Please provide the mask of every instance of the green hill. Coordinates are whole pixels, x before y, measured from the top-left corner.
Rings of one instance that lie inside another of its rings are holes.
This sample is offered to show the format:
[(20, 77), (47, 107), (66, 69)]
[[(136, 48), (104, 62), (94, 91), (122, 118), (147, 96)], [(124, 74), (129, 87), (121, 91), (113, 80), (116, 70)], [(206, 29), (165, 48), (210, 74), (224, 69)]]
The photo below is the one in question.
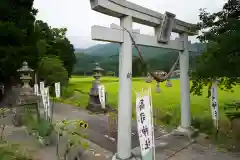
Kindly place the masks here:
[[(103, 68), (107, 71), (113, 71), (117, 73), (118, 73), (118, 67), (119, 51), (120, 45), (118, 44), (112, 43), (109, 43), (105, 44), (100, 44), (90, 47), (86, 49), (76, 49), (76, 53), (77, 62), (74, 69), (74, 73), (77, 74), (91, 74), (92, 70), (95, 66), (95, 62), (99, 62), (102, 68)], [(150, 47), (140, 46), (140, 49), (143, 55), (145, 60), (147, 61), (150, 66), (151, 70), (164, 70), (168, 71), (171, 67), (177, 58), (179, 53), (173, 50), (157, 48)], [(197, 48), (198, 52), (196, 53), (190, 53), (190, 65), (191, 67), (194, 63), (194, 58), (199, 55), (204, 51), (204, 45), (200, 43), (195, 43), (191, 45), (193, 45)], [(137, 50), (133, 47), (133, 56), (138, 56)]]

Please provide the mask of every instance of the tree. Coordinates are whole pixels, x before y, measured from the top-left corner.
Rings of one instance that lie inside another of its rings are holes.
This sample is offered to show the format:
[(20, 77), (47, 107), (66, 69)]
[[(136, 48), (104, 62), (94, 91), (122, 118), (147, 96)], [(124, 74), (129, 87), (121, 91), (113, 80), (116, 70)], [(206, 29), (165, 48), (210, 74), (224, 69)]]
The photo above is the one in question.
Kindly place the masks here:
[[(59, 82), (60, 82), (62, 86), (66, 85), (68, 81), (68, 75), (67, 71), (64, 67), (63, 62), (56, 56), (51, 55), (47, 57), (47, 56), (42, 57), (38, 64), (38, 74), (39, 78), (41, 81), (45, 81), (45, 84), (48, 86), (54, 86), (54, 83)], [(52, 88), (51, 91), (52, 93)]]
[(143, 64), (142, 63), (140, 59), (138, 57), (134, 56), (132, 62), (133, 60), (132, 67), (132, 76), (136, 77), (137, 76), (142, 76), (147, 74), (147, 67)]
[(217, 12), (212, 14), (208, 13), (203, 9), (200, 10), (200, 15), (199, 15), (201, 22), (198, 22), (197, 29), (203, 32), (198, 38), (202, 43), (206, 44), (206, 49), (205, 53), (198, 57), (195, 70), (193, 74), (193, 84), (191, 90), (194, 94), (202, 95), (202, 88), (207, 85), (211, 88), (211, 80), (215, 79), (219, 79), (220, 84), (222, 88), (227, 89), (231, 89), (233, 85), (239, 82), (240, 70), (240, 47), (239, 43), (240, 39), (240, 4), (239, 0), (228, 0), (224, 5), (222, 11)]
[(117, 74), (115, 72), (111, 71), (107, 71), (106, 75), (109, 76), (115, 76)]
[(38, 41), (37, 44), (39, 58), (40, 58), (46, 54), (47, 55), (54, 55), (59, 56), (59, 57), (63, 62), (65, 68), (67, 69), (68, 73), (68, 77), (70, 77), (72, 73), (74, 65), (76, 62), (76, 58), (74, 52), (74, 47), (66, 37), (66, 33), (67, 29), (65, 28), (52, 28), (46, 23), (42, 21), (38, 20), (37, 20), (35, 24), (35, 29), (37, 36)]
[(26, 0), (22, 1), (16, 0), (1, 0), (0, 3), (0, 62), (0, 81), (5, 82), (3, 83), (8, 83), (11, 76), (17, 75), (16, 71), (21, 65), (24, 60), (28, 61), (30, 66), (34, 68), (36, 64), (37, 59), (35, 47), (36, 41), (34, 31), (34, 25), (35, 17), (37, 10), (33, 8), (33, 0)]

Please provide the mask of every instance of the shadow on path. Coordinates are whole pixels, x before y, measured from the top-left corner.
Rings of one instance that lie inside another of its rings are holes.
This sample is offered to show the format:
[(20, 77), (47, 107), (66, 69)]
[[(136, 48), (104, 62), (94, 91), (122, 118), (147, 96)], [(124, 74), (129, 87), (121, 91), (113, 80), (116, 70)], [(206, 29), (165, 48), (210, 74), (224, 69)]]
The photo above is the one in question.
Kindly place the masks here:
[[(106, 149), (114, 153), (115, 152), (117, 151), (117, 146), (116, 142), (114, 142), (105, 137), (105, 135), (108, 135), (108, 119), (107, 115), (92, 115), (90, 114), (85, 110), (69, 105), (58, 103), (54, 105), (54, 115), (53, 119), (58, 121), (59, 120), (66, 118), (72, 120), (78, 119), (79, 120), (83, 120), (87, 122), (89, 127), (87, 130), (87, 135), (89, 140)], [(133, 121), (132, 124), (132, 148), (139, 146), (139, 144), (138, 135), (136, 134), (137, 130), (137, 125), (135, 121)], [(156, 137), (161, 135), (163, 134), (158, 132), (156, 136)]]

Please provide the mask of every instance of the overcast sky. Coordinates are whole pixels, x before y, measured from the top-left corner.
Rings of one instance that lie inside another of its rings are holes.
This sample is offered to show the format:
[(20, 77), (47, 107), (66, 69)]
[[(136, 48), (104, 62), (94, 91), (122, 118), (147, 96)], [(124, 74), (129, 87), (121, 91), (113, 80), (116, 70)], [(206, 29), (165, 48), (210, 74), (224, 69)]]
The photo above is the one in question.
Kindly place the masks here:
[[(75, 47), (76, 48), (86, 48), (95, 44), (99, 43), (99, 42), (91, 40), (91, 26), (95, 25), (99, 25), (109, 27), (111, 23), (120, 24), (119, 19), (102, 14), (95, 11), (91, 10), (90, 4), (90, 0), (34, 0), (34, 7), (39, 10), (37, 17), (37, 19), (43, 20), (47, 22), (50, 26), (55, 27), (65, 27), (68, 29), (67, 36)], [(176, 14), (177, 18), (187, 22), (194, 23), (198, 22), (199, 8), (206, 8), (210, 12), (215, 12), (220, 10), (226, 0), (127, 0), (164, 14), (165, 10)], [(140, 33), (153, 35), (153, 28), (134, 23), (133, 26), (134, 29), (140, 29)], [(195, 41), (195, 37), (190, 37), (191, 40)]]

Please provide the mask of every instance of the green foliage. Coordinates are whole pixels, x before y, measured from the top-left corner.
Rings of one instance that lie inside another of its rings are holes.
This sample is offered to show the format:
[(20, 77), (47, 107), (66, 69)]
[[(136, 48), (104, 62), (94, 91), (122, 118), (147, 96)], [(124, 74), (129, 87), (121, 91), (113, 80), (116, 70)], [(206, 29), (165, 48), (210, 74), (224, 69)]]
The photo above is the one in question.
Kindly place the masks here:
[(111, 71), (107, 71), (106, 75), (109, 76), (115, 76), (117, 74), (115, 72)]
[(66, 68), (68, 75), (68, 77), (70, 77), (72, 73), (73, 67), (76, 61), (76, 58), (74, 52), (74, 47), (66, 37), (66, 33), (67, 29), (65, 28), (52, 28), (46, 23), (42, 21), (38, 20), (37, 20), (35, 24), (35, 29), (36, 35), (38, 38), (37, 45), (38, 53), (40, 57), (47, 55), (53, 55), (58, 56), (61, 61), (63, 62), (64, 68)]
[(35, 131), (37, 131), (38, 127), (38, 121), (35, 116), (34, 116), (29, 112), (26, 111), (24, 114), (23, 120), (24, 124), (27, 128), (27, 130), (28, 128), (30, 132)]
[(71, 87), (67, 86), (63, 86), (61, 89), (62, 91), (62, 95), (60, 95), (64, 98), (69, 98), (73, 96), (74, 94), (75, 89)]
[(47, 57), (43, 57), (38, 64), (38, 70), (39, 78), (40, 80), (44, 80), (47, 86), (52, 86), (50, 89), (50, 93), (52, 93), (53, 95), (54, 89), (54, 83), (59, 82), (60, 82), (62, 86), (66, 85), (68, 81), (68, 74), (65, 68), (64, 67), (62, 62), (58, 57), (54, 56), (51, 56)]
[(44, 138), (47, 137), (52, 133), (53, 129), (53, 125), (47, 120), (40, 117), (38, 120), (38, 117), (37, 117), (31, 113), (27, 111), (25, 111), (24, 116), (24, 125), (26, 126), (30, 133), (38, 134), (36, 135)]
[(195, 72), (194, 72), (192, 77), (194, 80), (191, 92), (192, 91), (195, 94), (201, 94), (202, 86), (210, 86), (211, 80), (214, 79), (219, 79), (222, 86), (222, 88), (229, 89), (237, 83), (239, 82), (240, 70), (239, 66), (240, 58), (240, 47), (238, 43), (240, 40), (240, 23), (239, 19), (240, 11), (240, 5), (238, 0), (228, 0), (224, 5), (222, 11), (211, 14), (202, 9), (200, 11), (200, 15), (199, 15), (201, 22), (198, 23), (198, 29), (204, 32), (198, 37), (202, 42), (206, 44), (206, 52), (200, 56), (197, 60)]
[(24, 1), (12, 0), (11, 1), (7, 0), (0, 0), (0, 16), (1, 14), (0, 21), (0, 54), (1, 52), (0, 61), (0, 81), (8, 83), (10, 76), (17, 75), (16, 71), (22, 64), (23, 60), (27, 60), (32, 67), (34, 68), (37, 61), (37, 57), (35, 48), (36, 40), (34, 37), (34, 28), (33, 24), (35, 20), (35, 16), (37, 12), (33, 7), (33, 0)]
[[(68, 153), (69, 153), (70, 149), (76, 146), (80, 146), (84, 148), (82, 149), (87, 149), (88, 147), (88, 143), (84, 140), (86, 137), (85, 133), (84, 135), (84, 131), (88, 126), (89, 125), (85, 122), (80, 120), (62, 120), (62, 121), (55, 124), (55, 129), (58, 134), (58, 139), (59, 141), (60, 137), (65, 137), (68, 139), (66, 149), (64, 154), (64, 158), (65, 160)], [(58, 148), (59, 142), (57, 142), (57, 153), (58, 155)], [(59, 159), (59, 155), (56, 156), (58, 156)]]
[(139, 76), (146, 76), (147, 72), (147, 66), (141, 62), (140, 58), (136, 57), (133, 57), (132, 70), (132, 76), (136, 77)]
[(212, 134), (216, 132), (215, 126), (213, 124), (213, 119), (212, 121), (211, 117), (196, 117), (196, 116), (192, 118), (192, 126), (197, 129), (198, 129), (202, 132), (206, 133), (207, 134)]
[(224, 107), (225, 113), (229, 120), (232, 121), (235, 119), (240, 119), (240, 103), (235, 101), (232, 101), (234, 102), (229, 104), (225, 104), (226, 106)]
[(33, 8), (33, 0), (26, 0), (22, 1), (16, 0), (1, 0), (0, 5), (0, 15), (1, 13), (0, 21), (0, 54), (1, 52), (0, 61), (0, 81), (7, 84), (11, 83), (10, 78), (19, 76), (16, 70), (20, 68), (22, 64), (22, 62), (26, 60), (31, 68), (35, 70), (39, 61), (44, 56), (49, 55), (53, 55), (58, 56), (63, 62), (64, 66), (67, 70), (68, 76), (69, 78), (71, 76), (72, 70), (76, 60), (73, 46), (66, 37), (67, 28), (52, 28), (48, 26), (48, 24), (38, 20), (35, 22), (35, 17), (37, 13), (37, 10)]
[(21, 151), (20, 150), (20, 146), (15, 144), (11, 144), (7, 142), (0, 142), (0, 159), (3, 160), (34, 160), (31, 157)]
[[(1, 135), (0, 142), (0, 159), (3, 160), (9, 160), (14, 158), (14, 160), (31, 160), (33, 159), (29, 157), (31, 156), (28, 156), (21, 151), (19, 145), (15, 144), (12, 144), (7, 141), (3, 138), (3, 133), (6, 125), (5, 124), (1, 124), (1, 130), (0, 137)], [(11, 110), (7, 108), (1, 108), (0, 111), (0, 120), (6, 117), (5, 113)]]
[(38, 128), (37, 132), (39, 136), (44, 138), (45, 137), (51, 136), (49, 135), (52, 133), (53, 129), (53, 125), (48, 120), (41, 118), (40, 119), (38, 123)]

